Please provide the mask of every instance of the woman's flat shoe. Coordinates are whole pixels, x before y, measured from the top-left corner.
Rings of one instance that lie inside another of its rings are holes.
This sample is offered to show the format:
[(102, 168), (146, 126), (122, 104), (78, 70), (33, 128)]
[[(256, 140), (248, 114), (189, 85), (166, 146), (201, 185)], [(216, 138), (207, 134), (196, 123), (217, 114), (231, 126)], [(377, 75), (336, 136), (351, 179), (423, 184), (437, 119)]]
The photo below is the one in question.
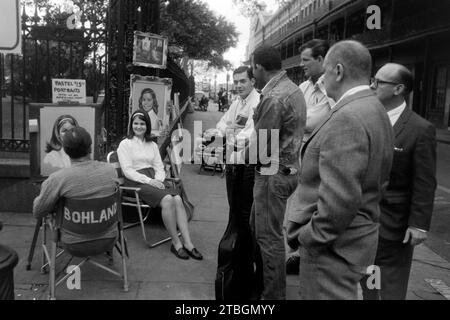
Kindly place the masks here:
[(173, 245), (171, 245), (170, 250), (175, 256), (181, 259), (185, 260), (189, 259), (189, 256), (187, 250), (183, 247), (182, 247), (179, 249), (177, 251)]
[(185, 250), (188, 254), (188, 255), (194, 259), (198, 260), (202, 260), (203, 258), (202, 254), (194, 247), (192, 250), (189, 250), (185, 248)]

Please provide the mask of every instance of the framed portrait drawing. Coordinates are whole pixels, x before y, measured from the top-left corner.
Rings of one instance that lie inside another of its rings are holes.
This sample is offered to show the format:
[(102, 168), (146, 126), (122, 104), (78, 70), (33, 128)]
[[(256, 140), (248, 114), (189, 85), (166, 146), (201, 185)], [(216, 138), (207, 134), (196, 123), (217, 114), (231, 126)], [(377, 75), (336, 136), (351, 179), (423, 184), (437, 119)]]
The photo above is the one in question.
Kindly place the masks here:
[(164, 37), (155, 34), (136, 31), (134, 33), (133, 60), (133, 64), (139, 66), (149, 67), (153, 68), (166, 69), (168, 46), (168, 39)]
[(152, 134), (156, 136), (160, 136), (162, 131), (169, 129), (170, 115), (169, 110), (172, 85), (172, 78), (162, 78), (150, 76), (144, 76), (132, 74), (130, 81), (130, 98), (129, 117), (136, 109), (141, 109), (148, 113), (151, 121), (152, 130)]
[(82, 126), (88, 131), (92, 139), (91, 160), (95, 154), (96, 142), (96, 112), (94, 107), (90, 106), (78, 106), (50, 105), (40, 108), (39, 125), (39, 151), (40, 175), (45, 177), (62, 168), (70, 166), (70, 159), (64, 151), (61, 145), (61, 137), (69, 130), (75, 126)]

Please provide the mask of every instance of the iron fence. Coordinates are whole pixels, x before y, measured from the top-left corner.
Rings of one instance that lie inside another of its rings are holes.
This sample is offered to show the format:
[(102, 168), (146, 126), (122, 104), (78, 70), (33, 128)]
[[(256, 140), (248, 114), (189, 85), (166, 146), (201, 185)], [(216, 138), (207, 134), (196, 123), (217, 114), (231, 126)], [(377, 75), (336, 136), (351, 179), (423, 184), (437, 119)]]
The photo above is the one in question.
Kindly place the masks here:
[(88, 102), (98, 103), (100, 94), (106, 90), (107, 78), (107, 17), (104, 13), (109, 5), (109, 0), (94, 1), (78, 0), (73, 7), (62, 8), (54, 5), (50, 1), (36, 0), (21, 0), (22, 40), (22, 55), (6, 54), (1, 54), (0, 59), (0, 152), (28, 152), (30, 148), (28, 125), (28, 103), (33, 102), (51, 102), (52, 98), (51, 93), (52, 78), (62, 78), (85, 79)]

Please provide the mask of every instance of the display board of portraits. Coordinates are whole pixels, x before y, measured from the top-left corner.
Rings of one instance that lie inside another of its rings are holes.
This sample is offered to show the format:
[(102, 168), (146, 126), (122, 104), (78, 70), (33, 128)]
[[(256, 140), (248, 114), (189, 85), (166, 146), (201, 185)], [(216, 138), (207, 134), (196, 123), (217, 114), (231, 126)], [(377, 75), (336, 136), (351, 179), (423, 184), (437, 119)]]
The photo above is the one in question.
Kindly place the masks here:
[(66, 131), (75, 126), (80, 126), (85, 128), (91, 136), (92, 140), (92, 147), (91, 160), (95, 153), (94, 149), (96, 145), (95, 123), (96, 115), (95, 107), (89, 106), (78, 106), (50, 105), (40, 108), (39, 125), (39, 154), (38, 158), (40, 161), (40, 175), (45, 177), (58, 170), (64, 167), (70, 166), (69, 159), (61, 146), (61, 137)]
[(138, 31), (134, 31), (134, 35), (133, 58), (133, 64), (139, 66), (149, 67), (154, 68), (165, 69), (167, 63), (168, 39), (159, 35), (150, 33), (146, 33)]
[(152, 133), (156, 136), (160, 136), (162, 131), (169, 129), (170, 115), (170, 99), (172, 87), (172, 78), (162, 78), (150, 76), (144, 76), (132, 74), (130, 80), (130, 98), (129, 113), (130, 117), (133, 112), (139, 109), (141, 109), (148, 113), (151, 121), (152, 129)]

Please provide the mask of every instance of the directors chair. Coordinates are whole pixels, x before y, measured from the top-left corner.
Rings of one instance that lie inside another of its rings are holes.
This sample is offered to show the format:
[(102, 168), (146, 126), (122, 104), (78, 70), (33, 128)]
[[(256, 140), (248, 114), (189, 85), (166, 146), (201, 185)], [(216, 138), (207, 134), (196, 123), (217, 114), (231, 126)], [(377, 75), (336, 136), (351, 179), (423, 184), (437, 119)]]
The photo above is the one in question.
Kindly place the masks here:
[[(122, 278), (124, 292), (128, 291), (128, 281), (126, 259), (128, 252), (123, 231), (123, 225), (119, 189), (113, 194), (103, 198), (80, 199), (63, 198), (59, 202), (56, 212), (43, 218), (42, 224), (44, 231), (42, 242), (43, 253), (46, 262), (42, 267), (43, 272), (49, 269), (49, 299), (54, 300), (56, 286), (72, 275), (74, 271), (88, 261), (96, 266)], [(73, 257), (83, 258), (81, 262), (71, 271), (60, 279), (56, 280), (56, 260), (64, 251)], [(112, 263), (113, 248), (116, 248), (121, 256), (122, 272), (120, 273), (91, 258), (106, 253), (110, 258), (108, 262)], [(64, 250), (57, 253), (59, 247)]]

